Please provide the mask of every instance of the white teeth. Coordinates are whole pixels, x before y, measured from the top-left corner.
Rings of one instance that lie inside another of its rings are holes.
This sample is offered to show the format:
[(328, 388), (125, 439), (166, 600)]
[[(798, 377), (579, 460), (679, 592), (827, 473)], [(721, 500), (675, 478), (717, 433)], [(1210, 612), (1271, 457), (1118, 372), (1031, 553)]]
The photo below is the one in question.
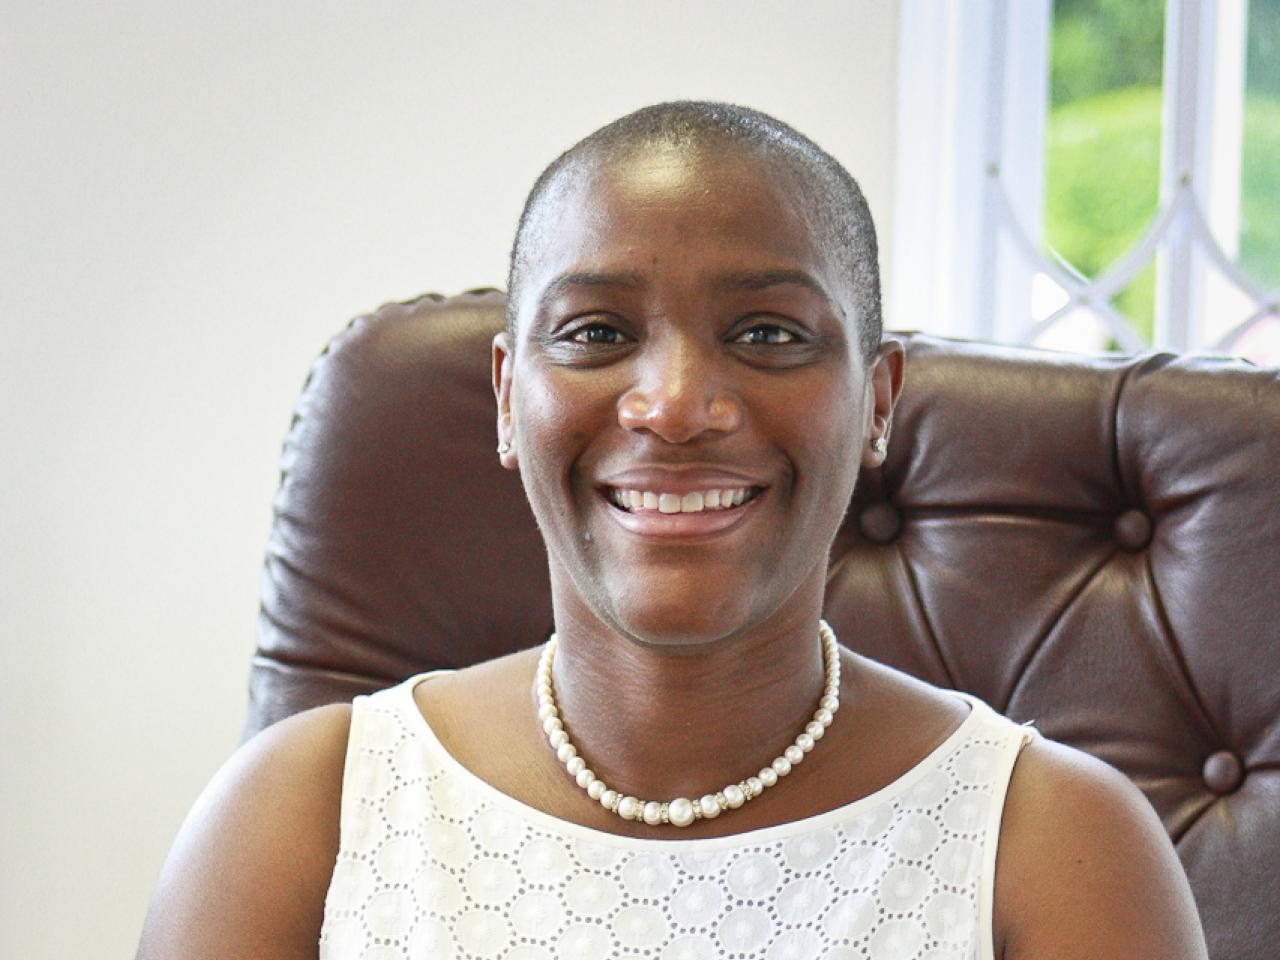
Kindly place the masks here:
[(713, 489), (682, 494), (664, 492), (609, 488), (608, 495), (612, 503), (628, 511), (656, 511), (666, 514), (701, 512), (705, 510), (722, 510), (740, 506), (746, 499), (750, 489), (744, 487), (729, 489)]

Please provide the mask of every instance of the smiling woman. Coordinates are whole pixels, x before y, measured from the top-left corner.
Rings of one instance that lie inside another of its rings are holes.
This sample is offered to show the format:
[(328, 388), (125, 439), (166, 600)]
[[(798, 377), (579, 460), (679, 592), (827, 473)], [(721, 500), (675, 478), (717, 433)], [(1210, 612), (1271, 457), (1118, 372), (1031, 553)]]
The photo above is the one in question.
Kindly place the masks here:
[[(844, 184), (818, 164), (832, 162), (793, 133), (782, 148), (763, 135), (764, 124), (746, 113), (735, 128), (726, 109), (704, 110), (700, 127), (674, 111), (643, 111), (600, 132), (553, 164), (530, 197), (513, 252), (509, 330), (495, 342), (495, 375), (504, 465), (519, 469), (548, 547), (563, 658), (577, 655), (579, 629), (594, 635), (599, 629), (648, 644), (701, 645), (771, 623), (774, 630), (809, 621), (826, 579), (815, 559), (830, 546), (861, 464), (844, 454), (849, 436), (883, 437), (901, 377), (901, 352), (891, 344), (869, 365), (859, 346), (864, 326), (879, 340), (878, 297), (856, 297), (865, 266), (852, 272), (839, 245), (810, 200)], [(858, 211), (844, 219), (869, 227), (861, 195), (850, 181), (838, 207)], [(817, 667), (816, 648), (806, 645), (792, 651), (794, 670), (802, 677)], [(706, 511), (707, 492), (729, 491), (730, 507)], [(803, 167), (788, 158), (787, 150), (812, 159)]]
[(1205, 955), (1190, 895), (1164, 831), (1136, 789), (1115, 771), (1001, 718), (977, 699), (924, 685), (844, 648), (821, 618), (828, 553), (862, 467), (882, 462), (903, 377), (902, 348), (881, 338), (874, 234), (858, 186), (829, 156), (788, 126), (756, 112), (721, 104), (679, 103), (644, 109), (592, 135), (551, 164), (532, 191), (513, 247), (507, 327), (492, 343), (499, 460), (519, 474), (547, 549), (556, 635), (512, 656), (457, 672), (427, 674), (345, 706), (321, 708), (280, 723), (249, 743), (212, 784), (175, 844), (148, 921), (141, 957), (231, 956), (359, 958), (859, 957), (870, 958), (1191, 958)]

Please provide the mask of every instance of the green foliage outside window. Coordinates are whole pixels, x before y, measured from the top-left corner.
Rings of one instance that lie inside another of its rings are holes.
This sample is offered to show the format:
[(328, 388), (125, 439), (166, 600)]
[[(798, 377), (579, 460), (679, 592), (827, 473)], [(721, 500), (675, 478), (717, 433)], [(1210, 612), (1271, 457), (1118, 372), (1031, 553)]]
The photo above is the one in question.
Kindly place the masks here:
[[(1105, 270), (1137, 240), (1157, 210), (1161, 132), (1164, 17), (1163, 0), (1056, 0), (1052, 36), (1050, 110), (1048, 120), (1044, 235), (1052, 250), (1090, 278)], [(1280, 283), (1280, 80), (1280, 0), (1250, 0), (1239, 260), (1245, 271), (1266, 286)], [(1115, 306), (1131, 318), (1137, 330), (1149, 343), (1154, 322), (1154, 263), (1115, 297)]]

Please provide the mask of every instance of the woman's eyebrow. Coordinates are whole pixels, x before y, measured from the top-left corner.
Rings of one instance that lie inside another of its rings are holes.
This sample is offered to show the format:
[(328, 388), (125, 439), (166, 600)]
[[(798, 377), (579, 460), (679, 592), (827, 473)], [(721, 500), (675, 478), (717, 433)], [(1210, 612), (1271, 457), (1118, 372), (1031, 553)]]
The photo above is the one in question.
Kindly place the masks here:
[(549, 283), (539, 298), (541, 302), (545, 302), (571, 289), (584, 287), (588, 288), (619, 287), (633, 289), (642, 285), (645, 279), (638, 273), (571, 272), (558, 276)]
[[(800, 286), (813, 292), (834, 308), (834, 302), (820, 282), (810, 274), (800, 269), (781, 268), (762, 270), (734, 271), (716, 275), (711, 282), (712, 287), (722, 291), (757, 291), (784, 285)], [(561, 274), (549, 282), (539, 298), (540, 306), (570, 290), (584, 288), (592, 289), (611, 288), (637, 289), (645, 285), (646, 279), (642, 274), (634, 272), (598, 272), (584, 271)]]
[(829, 303), (831, 299), (824, 287), (812, 276), (803, 270), (793, 269), (778, 269), (772, 270), (731, 272), (717, 276), (714, 285), (725, 290), (756, 291), (779, 285), (797, 285), (813, 291)]

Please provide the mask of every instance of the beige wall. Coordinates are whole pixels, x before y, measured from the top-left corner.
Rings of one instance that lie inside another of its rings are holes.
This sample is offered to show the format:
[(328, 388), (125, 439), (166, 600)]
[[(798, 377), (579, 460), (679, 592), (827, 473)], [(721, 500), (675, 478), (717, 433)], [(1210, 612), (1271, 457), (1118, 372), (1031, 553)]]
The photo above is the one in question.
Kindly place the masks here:
[(503, 281), (505, 252), (523, 194), (542, 165), (581, 134), (642, 103), (678, 97), (725, 98), (773, 111), (825, 145), (860, 177), (883, 231), (891, 215), (897, 3), (873, 0), (770, 4), (750, 2), (371, 4), (130, 0), (105, 5), (59, 1), (6, 6), (0, 41), (0, 716), (3, 725), (0, 868), (0, 956), (34, 958), (131, 955), (158, 867), (187, 807), (237, 740), (254, 631), (258, 574), (289, 406), (313, 356), (350, 314), (428, 289), (449, 292)]

